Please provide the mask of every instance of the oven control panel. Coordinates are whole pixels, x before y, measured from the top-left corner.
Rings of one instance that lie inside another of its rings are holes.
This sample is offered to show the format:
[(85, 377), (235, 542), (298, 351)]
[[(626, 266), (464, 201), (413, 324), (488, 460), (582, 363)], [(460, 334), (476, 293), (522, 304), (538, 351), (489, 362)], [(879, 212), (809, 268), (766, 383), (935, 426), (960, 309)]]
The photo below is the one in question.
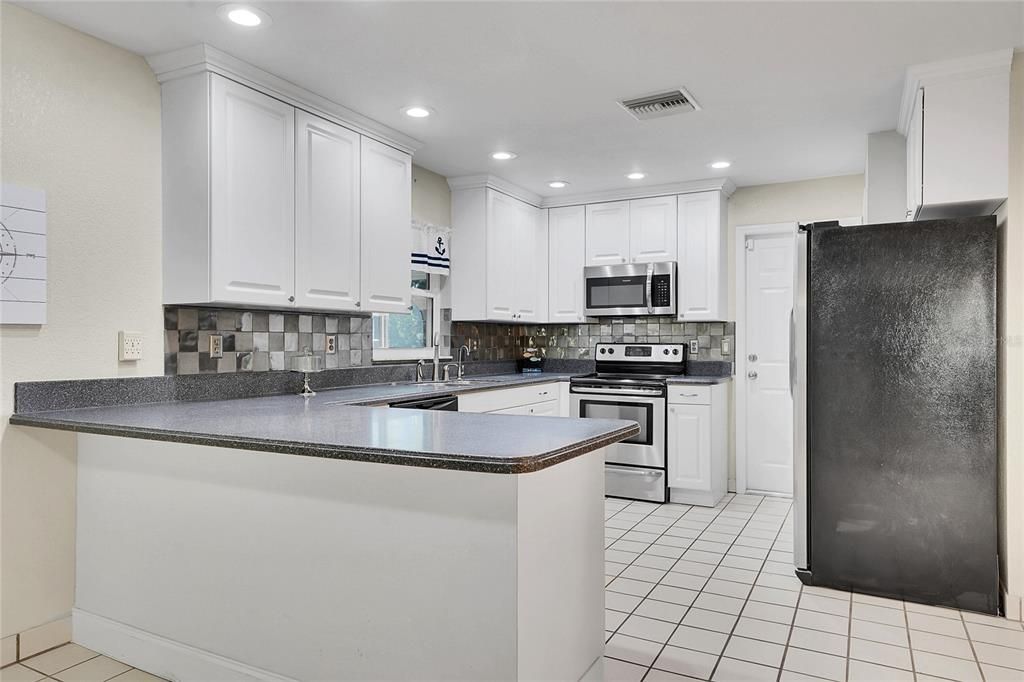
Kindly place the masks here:
[(596, 345), (595, 358), (598, 361), (661, 363), (683, 363), (685, 358), (684, 344), (652, 344), (600, 343)]

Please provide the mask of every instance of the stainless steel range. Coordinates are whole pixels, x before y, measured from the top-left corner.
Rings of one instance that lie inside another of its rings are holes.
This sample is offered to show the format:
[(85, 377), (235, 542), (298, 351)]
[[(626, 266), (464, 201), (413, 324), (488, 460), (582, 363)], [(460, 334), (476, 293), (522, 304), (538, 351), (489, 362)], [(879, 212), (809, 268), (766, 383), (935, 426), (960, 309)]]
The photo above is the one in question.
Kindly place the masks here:
[(638, 435), (606, 448), (606, 494), (614, 497), (659, 502), (668, 500), (666, 442), (667, 379), (684, 374), (686, 354), (684, 344), (640, 344), (598, 344), (596, 348), (597, 373), (570, 379), (571, 413), (573, 417), (622, 419), (635, 421), (641, 429)]

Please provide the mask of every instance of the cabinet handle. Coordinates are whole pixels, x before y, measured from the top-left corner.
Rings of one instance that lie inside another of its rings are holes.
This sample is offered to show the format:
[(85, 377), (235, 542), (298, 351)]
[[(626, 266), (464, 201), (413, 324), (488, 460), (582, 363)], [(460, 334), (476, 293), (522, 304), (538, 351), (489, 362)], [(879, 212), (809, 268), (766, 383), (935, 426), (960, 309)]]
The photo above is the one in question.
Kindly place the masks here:
[(686, 393), (688, 394), (680, 394), (681, 397), (698, 397), (699, 394), (690, 394)]

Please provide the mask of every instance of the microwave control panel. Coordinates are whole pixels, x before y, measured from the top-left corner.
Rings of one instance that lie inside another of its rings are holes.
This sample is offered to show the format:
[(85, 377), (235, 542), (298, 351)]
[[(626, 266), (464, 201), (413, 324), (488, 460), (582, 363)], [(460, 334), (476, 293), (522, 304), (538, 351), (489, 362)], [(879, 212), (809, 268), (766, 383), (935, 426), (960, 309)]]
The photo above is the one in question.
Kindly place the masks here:
[(667, 275), (654, 275), (652, 278), (652, 303), (653, 307), (667, 307), (672, 305), (671, 276)]

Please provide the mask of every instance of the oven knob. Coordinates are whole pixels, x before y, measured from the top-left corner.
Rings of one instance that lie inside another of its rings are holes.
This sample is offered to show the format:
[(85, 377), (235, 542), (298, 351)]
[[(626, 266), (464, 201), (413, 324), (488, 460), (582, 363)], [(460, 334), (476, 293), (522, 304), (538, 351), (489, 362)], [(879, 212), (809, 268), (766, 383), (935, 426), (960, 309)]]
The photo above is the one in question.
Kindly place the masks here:
[(670, 352), (671, 351), (667, 348), (666, 347), (663, 351), (663, 354), (668, 355)]
[(676, 348), (672, 350), (672, 354), (674, 355), (678, 355), (680, 351), (678, 350), (680, 349)]
[(609, 348), (608, 351), (609, 354), (614, 354), (615, 351), (614, 348)]
[(600, 354), (604, 354), (606, 353), (606, 349), (605, 348), (601, 348), (599, 351)]

